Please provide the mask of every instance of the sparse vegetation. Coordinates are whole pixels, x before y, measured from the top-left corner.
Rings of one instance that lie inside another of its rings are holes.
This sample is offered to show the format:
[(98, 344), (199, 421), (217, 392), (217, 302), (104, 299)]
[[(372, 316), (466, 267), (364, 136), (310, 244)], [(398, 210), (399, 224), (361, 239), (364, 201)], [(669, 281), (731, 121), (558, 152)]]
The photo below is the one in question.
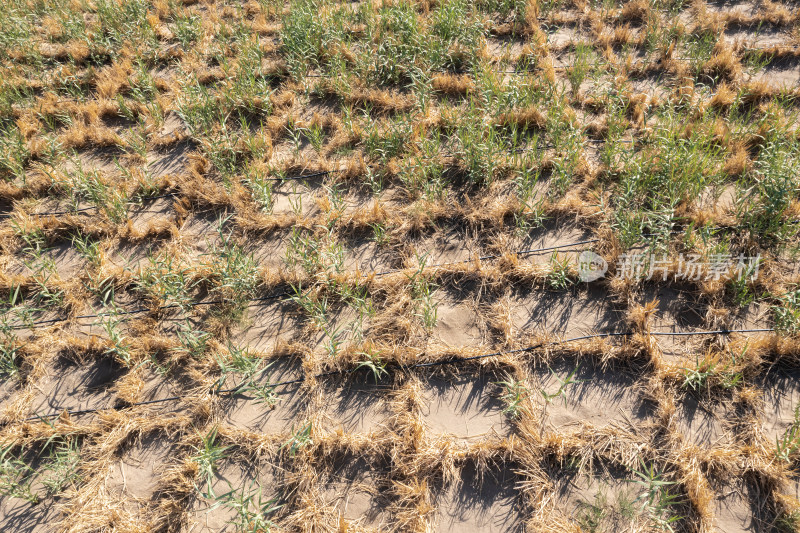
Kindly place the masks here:
[(228, 446), (222, 446), (217, 443), (218, 433), (218, 428), (212, 428), (207, 435), (202, 436), (200, 445), (195, 447), (195, 455), (190, 459), (197, 464), (201, 480), (208, 488), (207, 490), (211, 491), (211, 485), (218, 468), (218, 463), (227, 457)]
[(800, 447), (800, 404), (794, 409), (794, 418), (789, 426), (786, 430), (780, 437), (776, 437), (776, 458), (782, 461), (790, 461)]
[(388, 375), (388, 371), (386, 369), (386, 363), (382, 361), (379, 355), (370, 352), (366, 352), (361, 354), (363, 355), (363, 360), (359, 362), (356, 368), (359, 369), (364, 369), (368, 371), (376, 382), (380, 381), (382, 377)]
[(721, 362), (714, 357), (705, 356), (702, 360), (698, 358), (695, 362), (695, 367), (687, 367), (683, 369), (684, 377), (681, 387), (694, 392), (702, 392), (709, 393), (712, 387), (718, 387), (724, 390), (732, 389), (743, 385), (744, 381), (744, 377), (741, 371), (737, 369), (737, 362), (735, 357), (732, 361)]
[(549, 393), (543, 389), (540, 391), (546, 402), (548, 404), (557, 399), (561, 398), (566, 406), (568, 400), (567, 397), (568, 391), (571, 386), (582, 382), (582, 380), (577, 379), (573, 376), (579, 371), (579, 366), (576, 366), (567, 376), (563, 378), (551, 368), (549, 368), (552, 377), (557, 381), (559, 385), (558, 389), (553, 392)]
[(503, 412), (509, 415), (511, 418), (516, 419), (526, 412), (526, 402), (529, 398), (530, 392), (525, 383), (520, 380), (516, 380), (509, 375), (506, 380), (496, 383), (503, 388), (501, 398), (505, 404)]

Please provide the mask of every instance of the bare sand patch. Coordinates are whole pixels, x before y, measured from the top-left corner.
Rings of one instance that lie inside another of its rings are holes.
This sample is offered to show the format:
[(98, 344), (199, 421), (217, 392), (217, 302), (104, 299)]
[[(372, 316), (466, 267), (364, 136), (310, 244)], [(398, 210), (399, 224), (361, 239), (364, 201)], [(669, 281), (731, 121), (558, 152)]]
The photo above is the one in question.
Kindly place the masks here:
[(455, 230), (440, 232), (413, 245), (411, 256), (417, 255), (425, 260), (426, 267), (454, 264), (470, 261), (480, 254), (479, 248), (476, 242), (465, 233)]
[(620, 369), (594, 367), (591, 363), (569, 366), (562, 364), (555, 367), (538, 369), (533, 372), (533, 398), (541, 409), (543, 427), (560, 432), (576, 429), (587, 424), (598, 427), (614, 424), (641, 432), (641, 426), (649, 417), (652, 406), (643, 399), (638, 389), (638, 381), (632, 374)]
[[(379, 209), (380, 199), (374, 195), (357, 191), (344, 193), (340, 202), (337, 198), (335, 204), (332, 200), (332, 214), (342, 216), (347, 220), (351, 220), (369, 212), (374, 212)], [(329, 200), (332, 196), (328, 194)], [(340, 187), (339, 191), (343, 190)]]
[[(664, 85), (664, 79), (659, 75), (647, 75), (639, 79), (630, 80), (631, 86), (635, 94), (643, 94), (647, 96), (650, 102), (657, 102), (667, 100), (670, 93)], [(631, 130), (630, 135), (626, 134), (623, 140), (627, 143), (629, 141), (633, 141), (632, 135), (635, 133)]]
[(710, 0), (704, 3), (705, 6), (708, 11), (713, 13), (730, 14), (755, 15), (758, 11), (758, 2), (745, 1)]
[(158, 242), (137, 243), (123, 242), (117, 242), (109, 248), (106, 256), (109, 263), (117, 267), (130, 272), (137, 272), (139, 268), (146, 268), (149, 264), (148, 257), (153, 254), (160, 247)]
[(340, 429), (346, 433), (368, 434), (385, 431), (390, 427), (392, 414), (388, 404), (388, 394), (392, 389), (391, 385), (376, 384), (371, 376), (360, 376), (344, 381), (338, 388), (331, 384), (326, 387), (325, 397), (325, 405), (332, 429)]
[(792, 370), (777, 368), (764, 377), (760, 384), (762, 389), (762, 407), (761, 418), (763, 434), (770, 445), (774, 445), (777, 439), (782, 437), (795, 421), (795, 415), (800, 405), (800, 373)]
[(272, 271), (281, 271), (285, 269), (289, 239), (289, 231), (279, 231), (277, 232), (270, 232), (267, 236), (252, 237), (245, 243), (244, 248), (245, 252), (251, 254), (260, 267), (268, 269)]
[(761, 530), (748, 500), (750, 491), (740, 483), (725, 486), (718, 491), (712, 504), (714, 518), (713, 522), (714, 530), (721, 533), (753, 533)]
[[(189, 156), (194, 151), (194, 145), (190, 142), (182, 142), (158, 152), (148, 152), (146, 157), (147, 161), (147, 170), (153, 178), (161, 178), (168, 175), (173, 176), (178, 176), (184, 174), (188, 166)], [(177, 125), (171, 122), (168, 126), (165, 122), (165, 127), (174, 127)]]
[(507, 251), (517, 251), (522, 252), (519, 257), (525, 261), (536, 264), (550, 264), (555, 261), (576, 267), (579, 254), (584, 250), (591, 248), (591, 244), (581, 244), (594, 238), (591, 233), (570, 222), (559, 220), (549, 220), (544, 222), (542, 226), (529, 231), (524, 237), (515, 239), (515, 250), (502, 250), (501, 253)]
[(126, 372), (113, 360), (106, 357), (100, 357), (82, 362), (78, 362), (64, 356), (59, 356), (48, 369), (47, 375), (33, 386), (37, 392), (29, 407), (29, 413), (45, 415), (58, 413), (64, 410), (102, 409), (113, 407), (115, 395), (113, 389), (115, 382)]
[(180, 236), (190, 242), (195, 241), (205, 244), (207, 240), (212, 239), (218, 234), (220, 221), (224, 219), (225, 212), (203, 211), (205, 212), (192, 213), (185, 219), (179, 230)]
[(105, 483), (110, 493), (143, 504), (152, 500), (158, 487), (160, 477), (167, 465), (176, 460), (175, 451), (171, 442), (164, 440), (159, 436), (148, 436), (138, 440), (125, 450), (115, 464)]
[[(171, 249), (168, 253), (172, 260), (173, 269), (196, 269), (205, 262), (212, 260), (213, 250), (220, 245), (221, 241), (218, 230), (217, 220), (212, 217), (201, 217), (191, 216), (184, 223), (180, 229), (178, 237), (173, 239), (168, 245)], [(153, 254), (157, 265), (162, 264), (164, 256)], [(146, 270), (150, 265), (149, 261), (141, 264)]]
[(423, 382), (425, 390), (425, 405), (422, 412), (422, 419), (432, 435), (449, 435), (461, 439), (468, 439), (502, 437), (508, 434), (510, 429), (507, 417), (502, 411), (504, 406), (496, 394), (496, 387), (488, 375), (458, 376), (450, 378), (431, 377)]
[(63, 280), (67, 280), (79, 274), (85, 266), (86, 262), (77, 250), (69, 244), (65, 243), (61, 243), (50, 250), (49, 256), (53, 261), (57, 275)]
[(433, 337), (446, 345), (455, 347), (470, 346), (478, 346), (484, 344), (486, 328), (474, 302), (456, 302), (446, 298), (437, 305), (436, 325), (433, 330)]
[(186, 129), (184, 121), (174, 112), (169, 112), (165, 115), (163, 124), (157, 135), (162, 138), (174, 135), (183, 131)]
[(797, 87), (800, 83), (800, 68), (797, 64), (791, 65), (776, 64), (768, 66), (750, 78), (754, 82), (766, 82), (771, 88), (778, 89), (791, 90)]
[(142, 382), (142, 386), (138, 396), (138, 401), (148, 402), (153, 400), (158, 402), (151, 404), (146, 407), (160, 413), (164, 413), (177, 412), (186, 410), (189, 406), (183, 402), (182, 398), (184, 390), (180, 383), (180, 381), (173, 376), (169, 376), (166, 371), (157, 371), (151, 367), (144, 370), (141, 376)]
[(768, 27), (759, 31), (746, 30), (737, 25), (726, 29), (725, 34), (725, 38), (732, 46), (739, 46), (743, 48), (760, 49), (790, 45), (792, 41), (791, 33)]
[(185, 257), (189, 263), (202, 262), (221, 241), (219, 232), (220, 228), (220, 221), (224, 220), (225, 212), (206, 212), (188, 215), (179, 229), (179, 236), (180, 242), (185, 248)]
[(287, 433), (293, 429), (300, 429), (307, 401), (301, 390), (300, 383), (278, 387), (275, 391), (276, 398), (273, 406), (250, 393), (245, 392), (223, 401), (221, 407), (225, 422), (233, 428), (266, 434), (282, 434)]
[(267, 301), (250, 307), (242, 323), (232, 328), (231, 339), (234, 344), (241, 347), (246, 347), (249, 351), (257, 353), (270, 353), (282, 342), (288, 342), (297, 336), (298, 323), (288, 306), (278, 301), (272, 302)]
[[(564, 252), (571, 249), (578, 250), (589, 245), (571, 247), (577, 243), (593, 239), (593, 234), (569, 220), (557, 219), (544, 220), (541, 226), (530, 230), (518, 241), (519, 249), (528, 250), (537, 250), (551, 248), (564, 247)], [(525, 257), (543, 257), (549, 259), (553, 252), (549, 252), (543, 255), (531, 255)]]
[(2, 375), (2, 381), (0, 381), (0, 412), (5, 409), (8, 405), (12, 403), (14, 396), (19, 389), (19, 379), (8, 375)]
[(700, 401), (688, 394), (678, 405), (676, 415), (677, 428), (685, 443), (708, 449), (726, 447), (732, 445), (733, 439), (728, 427), (728, 420), (729, 410), (722, 405), (713, 405), (708, 402)]
[(66, 172), (73, 172), (77, 171), (79, 167), (84, 171), (97, 172), (104, 176), (119, 175), (120, 171), (118, 165), (119, 161), (125, 153), (113, 146), (108, 148), (98, 148), (78, 151), (77, 156), (77, 160), (69, 160), (65, 165)]
[(562, 26), (557, 28), (549, 27), (546, 29), (547, 41), (551, 48), (560, 49), (573, 43), (581, 40), (585, 36), (575, 28), (568, 26)]
[(715, 184), (705, 189), (700, 194), (697, 200), (697, 207), (710, 210), (721, 215), (729, 214), (733, 214), (734, 212), (739, 193), (738, 189), (733, 185), (727, 184), (719, 185)]
[(698, 296), (696, 291), (692, 291), (677, 285), (659, 285), (647, 285), (643, 291), (640, 303), (645, 304), (655, 299), (658, 303), (652, 318), (651, 326), (654, 331), (683, 331), (700, 328), (705, 325), (706, 304)]
[(11, 496), (0, 497), (0, 528), (4, 531), (24, 533), (50, 533), (57, 530), (57, 525), (63, 517), (56, 507), (57, 501), (50, 499), (34, 503), (24, 499)]
[[(727, 310), (727, 314), (717, 314), (716, 321), (710, 325), (720, 329), (767, 329), (773, 327), (773, 320), (774, 312), (772, 306), (765, 302), (755, 301), (740, 307), (735, 306)], [(758, 336), (760, 333), (755, 332), (746, 334), (749, 336)]]
[[(315, 115), (322, 117), (331, 114), (335, 114), (339, 112), (338, 106), (336, 101), (330, 98), (321, 98), (315, 95), (311, 95), (308, 99), (303, 99), (299, 102), (296, 108), (298, 112), (297, 118), (298, 122), (313, 122)], [(352, 2), (349, 7), (358, 7), (361, 2)]]
[(131, 208), (129, 212), (129, 220), (132, 228), (137, 232), (145, 233), (151, 230), (159, 230), (167, 228), (171, 225), (173, 214), (172, 215), (173, 200), (169, 198), (159, 198), (159, 199), (147, 201), (144, 205)]
[(337, 461), (329, 473), (325, 476), (321, 489), (321, 496), (326, 505), (347, 522), (354, 522), (360, 525), (381, 530), (389, 523), (390, 514), (387, 510), (388, 499), (386, 492), (388, 485), (388, 476), (383, 465), (374, 461), (370, 458), (361, 458), (353, 456), (346, 456)]
[(277, 215), (293, 215), (305, 218), (311, 217), (319, 211), (317, 203), (317, 199), (321, 193), (321, 188), (317, 185), (309, 185), (295, 181), (284, 182), (274, 188), (272, 194), (272, 214)]
[(393, 253), (389, 248), (380, 246), (373, 241), (367, 240), (361, 240), (347, 246), (345, 250), (343, 265), (345, 271), (358, 271), (366, 275), (373, 273), (381, 273), (393, 270)]
[(6, 273), (13, 275), (25, 275), (29, 276), (37, 274), (43, 279), (49, 278), (53, 272), (62, 280), (67, 280), (79, 274), (86, 264), (85, 260), (69, 242), (59, 242), (48, 248), (42, 253), (42, 257), (36, 261), (26, 260), (16, 256), (5, 266)]
[(621, 328), (622, 313), (605, 290), (593, 287), (583, 290), (576, 290), (571, 292), (553, 291), (540, 291), (518, 294), (512, 307), (512, 317), (514, 326), (522, 333), (543, 334), (558, 338), (571, 338), (592, 333), (613, 331)]
[(491, 36), (486, 38), (486, 43), (485, 52), (496, 61), (500, 62), (509, 61), (516, 61), (524, 49), (525, 43), (521, 39), (498, 37)]
[[(698, 298), (696, 291), (690, 291), (678, 285), (652, 285), (648, 284), (643, 290), (640, 301), (643, 305), (648, 303), (654, 299), (658, 302), (650, 323), (651, 331), (663, 333), (683, 333), (706, 329), (705, 319), (707, 304)], [(665, 360), (676, 364), (686, 361), (687, 355), (699, 353), (704, 338), (698, 336), (672, 335), (660, 335), (655, 337)]]
[(494, 533), (523, 531), (521, 522), (520, 505), (515, 487), (518, 478), (507, 464), (490, 465), (485, 471), (478, 470), (475, 464), (469, 461), (461, 469), (459, 475), (436, 500), (437, 511), (434, 520), (434, 531), (441, 533), (472, 532)]

